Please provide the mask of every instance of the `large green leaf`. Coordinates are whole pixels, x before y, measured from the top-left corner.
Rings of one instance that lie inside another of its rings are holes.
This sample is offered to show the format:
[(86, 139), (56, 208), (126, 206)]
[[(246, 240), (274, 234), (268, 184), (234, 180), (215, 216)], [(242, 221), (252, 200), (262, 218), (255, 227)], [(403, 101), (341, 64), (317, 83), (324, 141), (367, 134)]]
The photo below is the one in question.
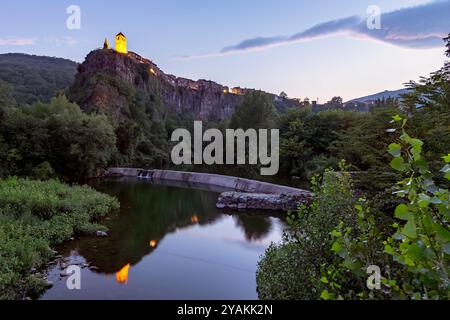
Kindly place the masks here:
[(443, 158), (446, 163), (450, 163), (450, 154), (448, 154), (448, 155), (443, 157)]
[(401, 232), (406, 236), (409, 238), (413, 239), (416, 238), (417, 234), (417, 231), (416, 224), (413, 220), (409, 220), (405, 226), (403, 228)]
[(395, 217), (401, 220), (409, 221), (410, 220), (414, 217), (413, 213), (409, 211), (408, 207), (404, 204), (399, 204), (395, 210)]
[(437, 240), (444, 244), (449, 243), (450, 243), (450, 231), (449, 231), (444, 227), (439, 224), (435, 224), (434, 230), (435, 228), (436, 232), (436, 236)]
[(406, 171), (406, 166), (403, 158), (401, 157), (396, 157), (391, 161), (390, 166), (395, 170), (403, 172)]
[(390, 154), (394, 157), (399, 157), (401, 155), (401, 151), (402, 149), (401, 145), (396, 143), (393, 143), (389, 145), (388, 149)]
[(422, 141), (418, 139), (410, 139), (409, 142), (411, 146), (415, 149), (421, 149), (424, 144), (423, 141)]
[(393, 120), (397, 122), (399, 122), (403, 119), (398, 115), (396, 115), (392, 117)]

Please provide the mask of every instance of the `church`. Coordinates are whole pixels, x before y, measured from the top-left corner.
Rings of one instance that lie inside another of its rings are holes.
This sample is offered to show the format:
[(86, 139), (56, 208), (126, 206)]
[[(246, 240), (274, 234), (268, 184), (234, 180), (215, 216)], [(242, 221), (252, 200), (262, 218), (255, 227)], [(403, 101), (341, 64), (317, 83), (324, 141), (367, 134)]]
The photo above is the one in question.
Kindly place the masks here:
[[(126, 54), (128, 53), (127, 48), (127, 39), (125, 35), (121, 32), (115, 36), (115, 51), (119, 53)], [(110, 45), (108, 40), (106, 37), (105, 40), (103, 48), (106, 49), (110, 49)]]

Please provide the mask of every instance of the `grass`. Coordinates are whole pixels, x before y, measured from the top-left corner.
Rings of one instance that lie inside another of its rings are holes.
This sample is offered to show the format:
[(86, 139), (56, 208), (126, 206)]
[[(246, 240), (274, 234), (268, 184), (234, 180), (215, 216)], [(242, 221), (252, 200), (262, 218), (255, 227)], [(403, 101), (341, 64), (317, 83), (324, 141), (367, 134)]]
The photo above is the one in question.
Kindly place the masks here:
[(44, 290), (46, 283), (32, 274), (31, 270), (42, 266), (54, 256), (55, 252), (52, 248), (78, 234), (89, 234), (106, 229), (97, 223), (111, 211), (118, 208), (119, 204), (116, 199), (98, 192), (87, 186), (70, 186), (54, 180), (46, 181), (36, 181), (13, 178), (0, 181), (0, 300), (11, 299), (21, 299), (30, 294), (38, 294)]

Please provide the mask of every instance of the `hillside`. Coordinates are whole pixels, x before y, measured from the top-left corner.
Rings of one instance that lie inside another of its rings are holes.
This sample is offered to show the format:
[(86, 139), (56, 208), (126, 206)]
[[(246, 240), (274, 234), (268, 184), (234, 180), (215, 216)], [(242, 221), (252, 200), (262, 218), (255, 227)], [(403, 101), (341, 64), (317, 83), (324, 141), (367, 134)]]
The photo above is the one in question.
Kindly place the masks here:
[(58, 58), (30, 55), (14, 53), (15, 54), (0, 54), (0, 79), (10, 84), (13, 90), (13, 96), (19, 104), (31, 104), (37, 101), (49, 101), (57, 92), (66, 90), (73, 83), (78, 63), (69, 60)]
[(348, 101), (351, 102), (360, 102), (364, 103), (379, 100), (385, 98), (383, 99), (392, 98), (400, 98), (402, 94), (408, 93), (408, 89), (404, 88), (406, 89), (401, 89), (393, 91), (388, 91), (388, 90), (374, 94), (363, 97), (358, 98)]

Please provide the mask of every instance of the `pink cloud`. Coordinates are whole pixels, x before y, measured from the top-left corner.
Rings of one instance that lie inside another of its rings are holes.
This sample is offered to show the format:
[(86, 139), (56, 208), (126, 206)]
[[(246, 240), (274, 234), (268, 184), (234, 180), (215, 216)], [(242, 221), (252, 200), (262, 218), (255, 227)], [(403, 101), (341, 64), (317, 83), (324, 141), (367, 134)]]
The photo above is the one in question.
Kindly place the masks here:
[(33, 45), (36, 43), (37, 39), (33, 38), (0, 38), (0, 46), (24, 46)]

